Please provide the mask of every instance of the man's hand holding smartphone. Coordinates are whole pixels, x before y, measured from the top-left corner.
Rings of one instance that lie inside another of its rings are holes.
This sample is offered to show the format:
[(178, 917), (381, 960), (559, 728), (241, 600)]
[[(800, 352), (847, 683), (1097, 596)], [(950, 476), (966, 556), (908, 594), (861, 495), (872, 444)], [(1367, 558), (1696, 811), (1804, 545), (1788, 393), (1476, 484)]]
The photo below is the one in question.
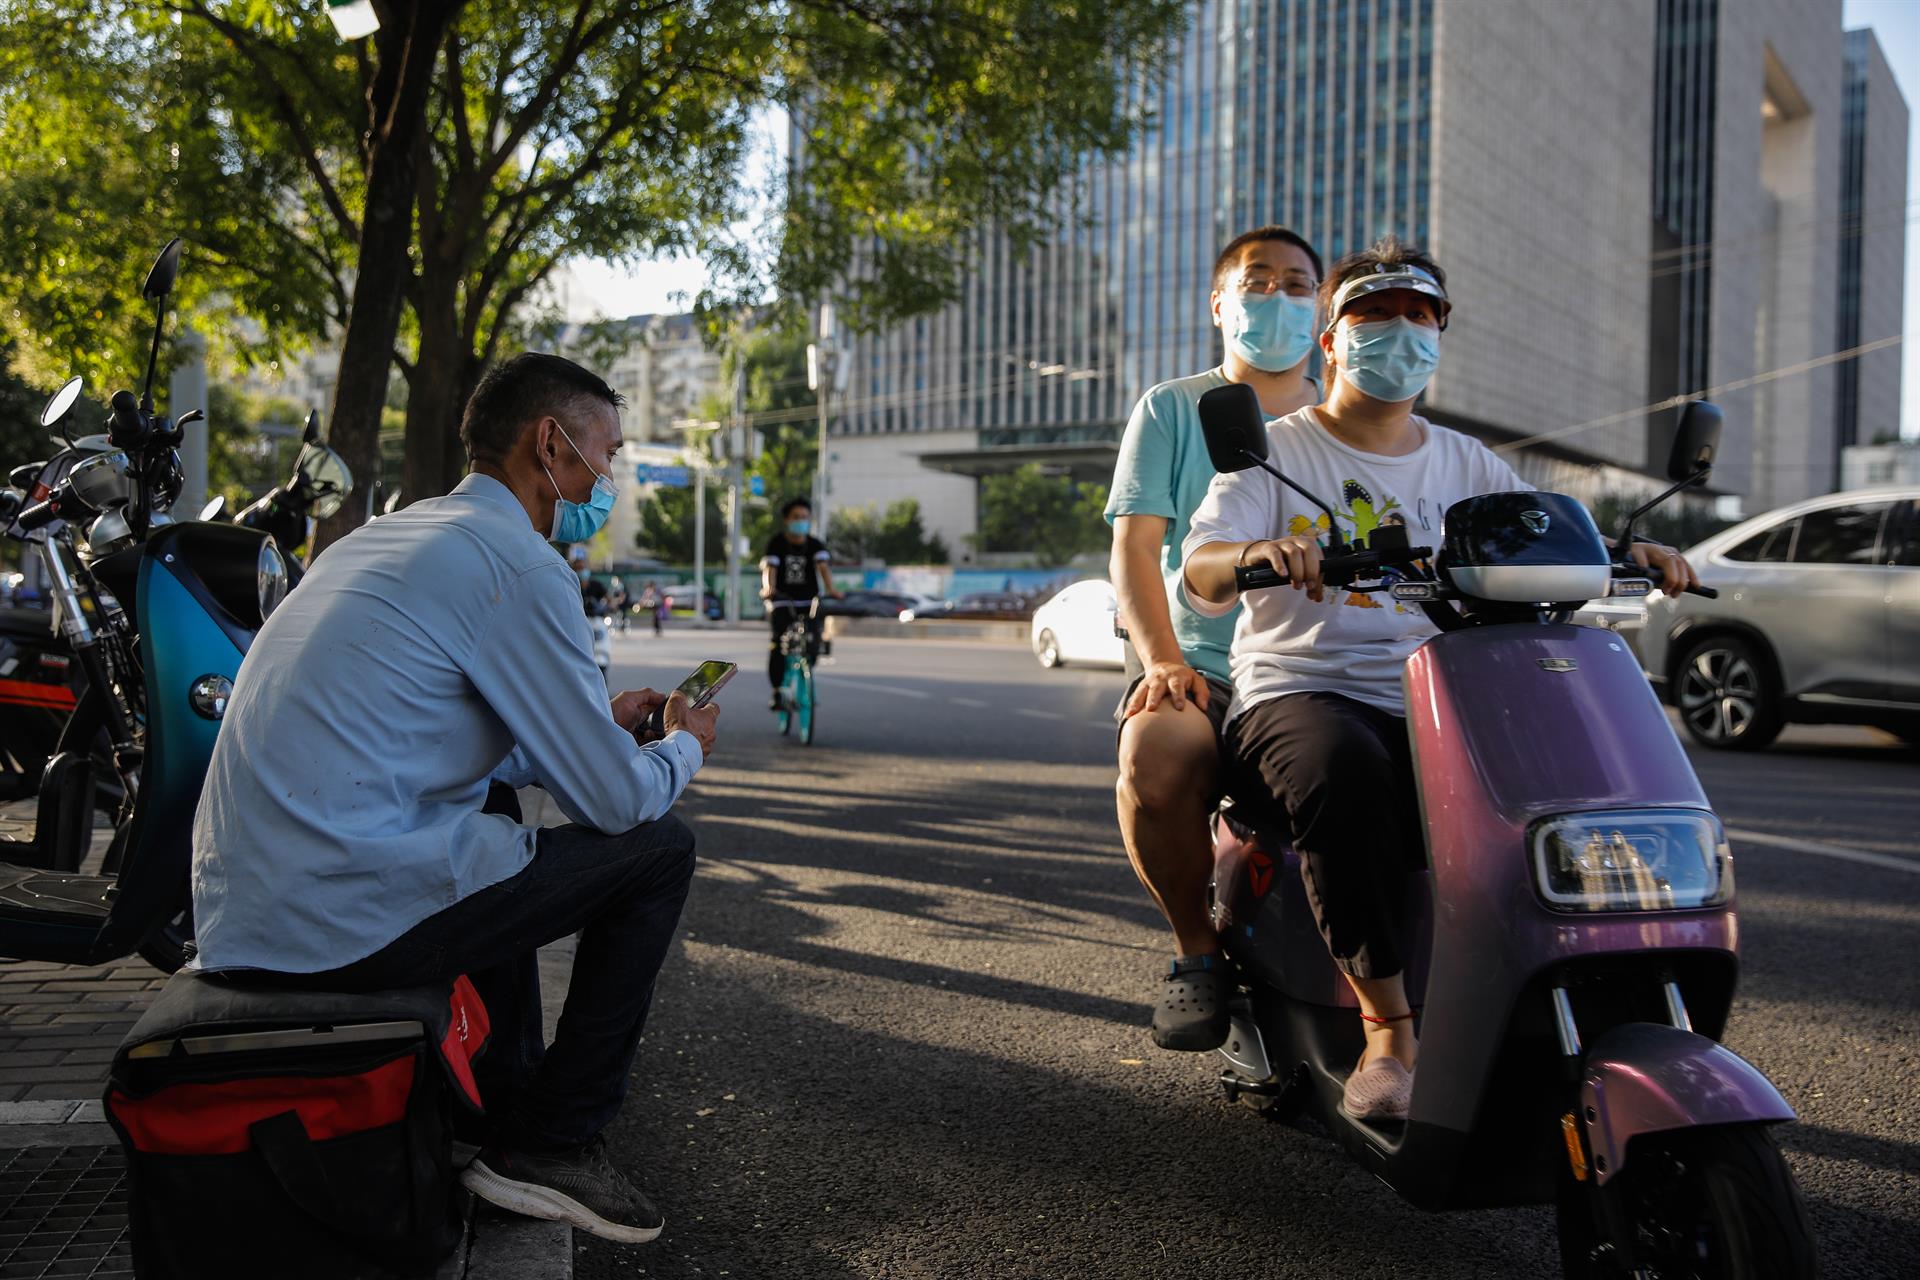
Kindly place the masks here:
[(715, 747), (717, 720), (720, 710), (716, 701), (695, 709), (690, 705), (684, 694), (676, 691), (665, 702), (662, 719), (667, 734), (683, 728), (699, 741), (705, 759), (710, 759)]

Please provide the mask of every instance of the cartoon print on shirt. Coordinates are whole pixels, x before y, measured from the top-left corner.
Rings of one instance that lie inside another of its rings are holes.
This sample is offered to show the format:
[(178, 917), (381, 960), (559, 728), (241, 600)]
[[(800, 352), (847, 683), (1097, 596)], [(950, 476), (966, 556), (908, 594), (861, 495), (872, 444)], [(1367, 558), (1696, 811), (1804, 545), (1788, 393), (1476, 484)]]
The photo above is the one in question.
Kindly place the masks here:
[[(1407, 522), (1398, 500), (1389, 495), (1384, 503), (1376, 508), (1374, 496), (1357, 480), (1347, 479), (1342, 486), (1342, 497), (1347, 509), (1338, 515), (1343, 523), (1352, 525), (1352, 538), (1366, 539), (1378, 528), (1386, 525), (1405, 526)], [(1331, 526), (1325, 512), (1311, 518), (1296, 514), (1288, 522), (1288, 535), (1313, 537), (1323, 542)], [(1370, 610), (1386, 607), (1371, 594), (1348, 592), (1341, 604)], [(1394, 601), (1394, 611), (1403, 614), (1410, 611), (1403, 605)]]

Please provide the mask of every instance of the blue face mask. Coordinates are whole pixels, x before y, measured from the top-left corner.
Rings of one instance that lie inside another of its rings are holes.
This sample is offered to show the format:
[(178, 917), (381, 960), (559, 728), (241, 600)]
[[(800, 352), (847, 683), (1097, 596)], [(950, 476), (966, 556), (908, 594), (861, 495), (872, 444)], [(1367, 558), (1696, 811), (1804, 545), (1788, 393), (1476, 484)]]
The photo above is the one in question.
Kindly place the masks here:
[(1228, 349), (1255, 368), (1267, 372), (1282, 372), (1293, 368), (1306, 358), (1313, 344), (1314, 301), (1310, 298), (1296, 298), (1283, 293), (1242, 295), (1229, 292), (1221, 303), (1221, 329)]
[[(617, 486), (609, 476), (598, 473), (587, 501), (583, 503), (565, 500), (550, 472), (543, 466), (556, 493), (554, 524), (548, 539), (559, 542), (572, 543), (588, 541), (603, 527), (610, 515), (618, 495)], [(591, 467), (562, 426), (561, 433), (584, 465)]]
[(810, 531), (810, 519), (796, 519), (787, 521), (786, 526), (787, 532), (797, 537), (805, 537)]
[(1351, 324), (1335, 330), (1334, 357), (1342, 376), (1365, 395), (1382, 401), (1396, 402), (1414, 399), (1427, 385), (1439, 362), (1439, 330), (1433, 326), (1421, 325), (1402, 316), (1387, 320)]

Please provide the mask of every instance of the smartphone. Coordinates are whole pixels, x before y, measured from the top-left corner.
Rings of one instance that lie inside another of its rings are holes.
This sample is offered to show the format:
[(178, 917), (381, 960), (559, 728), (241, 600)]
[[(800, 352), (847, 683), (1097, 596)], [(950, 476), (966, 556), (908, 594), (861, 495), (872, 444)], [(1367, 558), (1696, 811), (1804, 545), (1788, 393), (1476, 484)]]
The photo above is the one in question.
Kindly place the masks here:
[[(737, 672), (737, 664), (718, 660), (706, 660), (677, 686), (677, 691), (685, 696), (691, 707), (696, 709), (707, 705)], [(641, 730), (641, 734), (658, 736), (664, 732), (662, 707), (650, 713)]]

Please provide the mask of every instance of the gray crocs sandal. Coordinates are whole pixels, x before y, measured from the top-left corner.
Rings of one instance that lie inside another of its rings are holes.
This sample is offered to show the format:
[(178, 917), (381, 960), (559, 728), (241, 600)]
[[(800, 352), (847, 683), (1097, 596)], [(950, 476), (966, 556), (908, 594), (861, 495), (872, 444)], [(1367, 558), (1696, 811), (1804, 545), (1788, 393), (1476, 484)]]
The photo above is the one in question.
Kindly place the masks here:
[(1222, 954), (1175, 958), (1165, 978), (1162, 997), (1155, 1009), (1152, 1022), (1152, 1039), (1160, 1048), (1181, 1051), (1205, 1051), (1219, 1048), (1226, 1041), (1230, 1019), (1229, 1002), (1233, 989), (1231, 965)]

